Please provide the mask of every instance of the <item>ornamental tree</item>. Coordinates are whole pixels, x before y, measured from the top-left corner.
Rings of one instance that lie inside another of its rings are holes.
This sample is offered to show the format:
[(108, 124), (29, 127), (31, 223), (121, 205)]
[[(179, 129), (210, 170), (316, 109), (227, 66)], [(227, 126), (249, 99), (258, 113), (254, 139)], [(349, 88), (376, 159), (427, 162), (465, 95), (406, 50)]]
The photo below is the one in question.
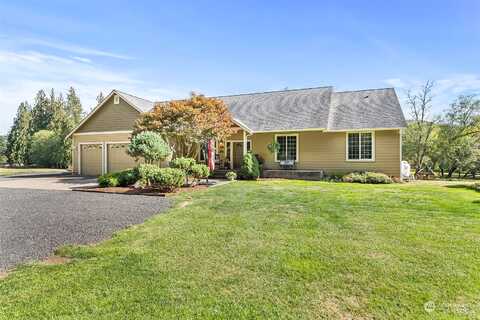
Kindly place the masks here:
[(192, 93), (190, 98), (185, 100), (172, 101), (165, 103), (158, 103), (151, 112), (145, 113), (137, 122), (134, 129), (134, 133), (146, 131), (153, 131), (159, 133), (172, 149), (174, 157), (187, 157), (196, 158), (200, 149), (197, 147), (211, 139), (218, 140), (223, 140), (235, 132), (230, 112), (222, 100), (215, 98), (210, 98)]
[(162, 161), (168, 158), (172, 153), (169, 146), (162, 138), (162, 136), (157, 133), (148, 131), (144, 131), (137, 134), (134, 134), (128, 147), (127, 152), (129, 155), (137, 159), (139, 158), (143, 158), (147, 164), (150, 164), (157, 161)]

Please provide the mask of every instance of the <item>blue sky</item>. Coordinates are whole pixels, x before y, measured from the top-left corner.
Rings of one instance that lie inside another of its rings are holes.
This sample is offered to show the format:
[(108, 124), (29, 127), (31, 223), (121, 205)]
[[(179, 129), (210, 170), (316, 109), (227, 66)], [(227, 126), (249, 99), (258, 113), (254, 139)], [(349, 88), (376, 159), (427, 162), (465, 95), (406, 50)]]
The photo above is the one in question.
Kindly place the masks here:
[(155, 100), (184, 97), (192, 91), (213, 95), (332, 85), (338, 90), (345, 90), (395, 86), (401, 98), (407, 88), (414, 88), (428, 79), (437, 81), (435, 107), (436, 112), (443, 110), (456, 95), (463, 93), (480, 93), (480, 1), (222, 1), (12, 1), (0, 0), (0, 134), (8, 131), (19, 103), (25, 99), (32, 101), (36, 90), (52, 88), (65, 91), (71, 85), (77, 89), (86, 110), (92, 109), (99, 91), (106, 93), (115, 88)]

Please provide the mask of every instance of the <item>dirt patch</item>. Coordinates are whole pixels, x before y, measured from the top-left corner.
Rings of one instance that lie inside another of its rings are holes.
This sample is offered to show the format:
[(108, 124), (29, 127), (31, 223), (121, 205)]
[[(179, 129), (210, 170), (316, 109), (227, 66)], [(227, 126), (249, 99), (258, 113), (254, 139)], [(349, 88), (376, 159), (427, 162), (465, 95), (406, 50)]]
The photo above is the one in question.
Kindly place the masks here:
[(184, 208), (192, 203), (190, 202), (192, 201), (183, 201), (185, 202), (181, 202), (178, 207), (180, 208)]
[(7, 274), (9, 273), (5, 272), (0, 271), (0, 280), (4, 279), (9, 275)]
[(41, 265), (58, 265), (65, 264), (71, 261), (72, 259), (65, 257), (56, 256), (52, 256), (40, 262)]
[(141, 189), (130, 187), (108, 187), (104, 188), (96, 187), (90, 187), (76, 188), (72, 190), (76, 191), (87, 192), (106, 193), (115, 194), (134, 195), (157, 196), (162, 197), (166, 197), (181, 193), (198, 191), (206, 189), (209, 187), (206, 185), (195, 185), (197, 186), (183, 187), (178, 189), (172, 192), (162, 192), (156, 189)]

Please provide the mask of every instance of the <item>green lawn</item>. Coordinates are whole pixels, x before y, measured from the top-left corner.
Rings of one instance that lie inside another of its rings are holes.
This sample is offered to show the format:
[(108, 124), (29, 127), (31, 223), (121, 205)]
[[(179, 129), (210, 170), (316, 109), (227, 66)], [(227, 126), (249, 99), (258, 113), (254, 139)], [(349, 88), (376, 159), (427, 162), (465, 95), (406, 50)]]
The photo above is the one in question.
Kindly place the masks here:
[(39, 168), (1, 168), (0, 166), (0, 176), (8, 176), (26, 174), (47, 173), (52, 173), (63, 172), (66, 170), (60, 169)]
[[(68, 319), (348, 319), (477, 319), (480, 315), (480, 193), (462, 188), (448, 187), (435, 183), (394, 184), (381, 186), (334, 183), (272, 180), (256, 182), (238, 182), (196, 193), (177, 195), (175, 208), (165, 214), (154, 217), (144, 224), (119, 233), (112, 239), (95, 246), (71, 247), (63, 248), (60, 253), (75, 258), (67, 265), (45, 266), (39, 264), (21, 267), (0, 283), (0, 319), (26, 319), (45, 318)], [(423, 305), (430, 301), (434, 303), (433, 312), (427, 313)]]

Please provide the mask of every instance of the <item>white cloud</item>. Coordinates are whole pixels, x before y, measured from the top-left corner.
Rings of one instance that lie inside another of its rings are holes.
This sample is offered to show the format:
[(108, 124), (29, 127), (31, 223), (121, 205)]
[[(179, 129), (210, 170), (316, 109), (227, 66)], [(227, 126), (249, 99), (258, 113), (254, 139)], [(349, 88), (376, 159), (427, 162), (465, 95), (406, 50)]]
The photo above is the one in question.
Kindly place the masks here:
[(123, 72), (112, 71), (104, 67), (98, 66), (74, 59), (66, 58), (34, 51), (21, 52), (11, 51), (0, 51), (0, 106), (2, 114), (0, 118), (0, 134), (6, 133), (11, 125), (19, 102), (26, 100), (32, 102), (37, 90), (54, 88), (58, 92), (65, 92), (71, 86), (75, 87), (87, 112), (95, 103), (95, 98), (99, 91), (107, 92), (114, 88), (120, 88), (127, 90), (140, 87), (142, 82)]
[(87, 58), (75, 56), (74, 56), (71, 58), (81, 62), (88, 63), (92, 63), (92, 60)]
[(42, 39), (28, 38), (22, 39), (17, 39), (16, 43), (21, 43), (29, 45), (36, 45), (50, 48), (64, 51), (80, 55), (95, 56), (99, 56), (127, 60), (132, 60), (133, 58), (129, 56), (125, 55), (102, 50), (95, 49), (81, 46), (73, 44), (62, 43), (57, 41), (50, 41)]

